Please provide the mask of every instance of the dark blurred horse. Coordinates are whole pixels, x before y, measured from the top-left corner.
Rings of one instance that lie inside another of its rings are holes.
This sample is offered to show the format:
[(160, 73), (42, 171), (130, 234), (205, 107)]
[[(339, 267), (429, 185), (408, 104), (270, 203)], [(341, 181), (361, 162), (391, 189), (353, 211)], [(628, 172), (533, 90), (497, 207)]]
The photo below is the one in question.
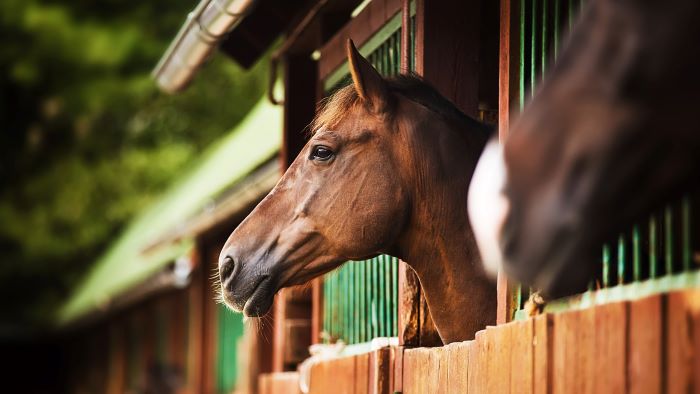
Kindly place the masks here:
[[(633, 222), (646, 218), (651, 211), (697, 185), (700, 173), (700, 0), (593, 0), (588, 3), (554, 67), (512, 128), (503, 149), (505, 161), (505, 184), (501, 190), (492, 185), (492, 198), (477, 196), (476, 200), (492, 202), (491, 227), (475, 225), (477, 236), (488, 260), (493, 263), (502, 258), (506, 272), (523, 282), (541, 289), (550, 296), (560, 296), (584, 290), (600, 257), (601, 245), (621, 230), (626, 230)], [(482, 175), (499, 166), (496, 147), (484, 159)], [(500, 230), (498, 245), (489, 244), (489, 231)], [(488, 176), (474, 175), (488, 185)], [(496, 225), (494, 219), (505, 219)]]

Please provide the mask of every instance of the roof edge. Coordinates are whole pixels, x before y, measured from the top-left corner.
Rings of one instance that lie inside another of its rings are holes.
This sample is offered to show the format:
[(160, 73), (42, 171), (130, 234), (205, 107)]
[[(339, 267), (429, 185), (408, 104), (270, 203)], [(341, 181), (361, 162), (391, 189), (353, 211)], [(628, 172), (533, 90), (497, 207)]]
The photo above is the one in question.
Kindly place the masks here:
[(161, 90), (171, 94), (183, 90), (191, 81), (197, 71), (208, 58), (225, 35), (246, 17), (257, 4), (258, 0), (201, 0), (193, 11), (189, 13), (185, 22), (152, 72), (152, 76)]

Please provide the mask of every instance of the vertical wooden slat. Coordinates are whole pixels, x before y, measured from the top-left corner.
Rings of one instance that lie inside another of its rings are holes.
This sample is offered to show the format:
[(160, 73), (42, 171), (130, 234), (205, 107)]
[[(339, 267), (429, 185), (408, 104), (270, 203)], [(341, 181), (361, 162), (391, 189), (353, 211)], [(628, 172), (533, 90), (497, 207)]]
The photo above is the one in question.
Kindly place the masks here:
[(484, 340), (485, 332), (484, 330), (477, 332), (474, 340), (469, 347), (468, 382), (468, 393), (476, 393), (485, 392), (484, 388), (487, 382), (487, 376), (485, 376), (486, 369), (485, 365), (488, 360), (484, 357), (485, 338)]
[(419, 364), (417, 358), (413, 353), (414, 353), (412, 349), (404, 349), (402, 356), (402, 380), (401, 389), (404, 394), (410, 394), (414, 390), (420, 378), (416, 372)]
[(535, 319), (527, 319), (527, 320), (513, 322), (509, 324), (511, 332), (511, 345), (509, 369), (510, 375), (510, 392), (526, 394), (533, 392), (534, 386), (534, 358), (535, 344), (534, 329)]
[(511, 361), (512, 343), (511, 338), (512, 328), (512, 324), (492, 327), (487, 328), (490, 348), (489, 351), (489, 392), (506, 394), (510, 392), (510, 380), (512, 373), (506, 366), (510, 366)]
[(585, 327), (582, 311), (574, 311), (565, 312), (554, 314), (554, 340), (553, 344), (554, 348), (553, 357), (553, 393), (560, 394), (573, 392), (582, 393), (586, 392), (586, 384), (585, 380), (587, 367), (582, 361), (586, 361), (585, 352), (585, 341), (580, 340), (586, 336), (587, 327)]
[(665, 355), (666, 383), (665, 392), (672, 393), (700, 393), (700, 362), (697, 358), (700, 358), (700, 289), (681, 292), (673, 292), (668, 295), (668, 301), (667, 318), (665, 324), (665, 329), (667, 341)]
[(274, 335), (272, 342), (273, 349), (272, 356), (272, 372), (284, 372), (284, 352), (286, 336), (285, 335), (285, 327), (284, 325), (286, 317), (286, 290), (282, 289), (277, 294), (273, 303), (273, 308), (272, 312), (274, 317), (273, 323), (274, 327), (273, 331)]
[(662, 325), (665, 300), (662, 294), (630, 302), (629, 325), (629, 343), (628, 380), (630, 393), (662, 393), (662, 370), (661, 365), (663, 358), (663, 330)]
[(371, 379), (369, 377), (373, 375), (370, 370), (370, 353), (365, 353), (354, 356), (348, 358), (354, 359), (354, 373), (352, 385), (354, 386), (354, 394), (370, 394), (370, 389), (369, 384)]
[(548, 394), (552, 392), (553, 358), (554, 335), (553, 326), (553, 317), (549, 314), (544, 314), (534, 318), (533, 326), (534, 330), (533, 349), (533, 392), (537, 394)]
[(474, 341), (465, 341), (451, 344), (445, 347), (448, 380), (448, 394), (464, 394), (468, 393), (469, 372), (469, 365), (470, 361), (469, 357), (470, 347)]
[(629, 305), (628, 301), (597, 306), (595, 310), (595, 330), (594, 353), (597, 357), (594, 361), (595, 375), (594, 385), (596, 393), (608, 392), (615, 393), (623, 393), (627, 391), (627, 381), (626, 370), (628, 362), (627, 355), (627, 346)]

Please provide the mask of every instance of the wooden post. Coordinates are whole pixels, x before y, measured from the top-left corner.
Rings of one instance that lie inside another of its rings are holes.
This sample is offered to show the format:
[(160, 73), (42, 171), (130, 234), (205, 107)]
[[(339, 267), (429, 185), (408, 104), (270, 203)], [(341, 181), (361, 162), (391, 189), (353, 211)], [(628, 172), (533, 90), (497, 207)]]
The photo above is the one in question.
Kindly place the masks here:
[(216, 370), (218, 353), (218, 315), (217, 305), (214, 300), (216, 296), (213, 286), (206, 274), (211, 271), (215, 262), (217, 262), (220, 249), (209, 244), (202, 251), (202, 268), (200, 280), (202, 283), (202, 292), (203, 296), (202, 303), (203, 319), (201, 350), (203, 352), (201, 362), (202, 373), (201, 390), (205, 393), (212, 393), (216, 391), (216, 378), (219, 371)]
[(284, 80), (285, 92), (283, 140), (281, 156), (283, 164), (283, 172), (293, 162), (306, 143), (306, 131), (315, 114), (316, 104), (316, 98), (317, 62), (312, 59), (310, 53), (305, 52), (298, 54), (286, 54), (284, 58)]
[[(499, 54), (499, 139), (502, 143), (506, 139), (511, 119), (517, 112), (519, 107), (518, 84), (518, 70), (519, 54), (518, 50), (519, 28), (517, 21), (517, 15), (520, 5), (520, 0), (500, 0), (500, 29)], [(502, 324), (510, 321), (518, 307), (517, 303), (519, 286), (508, 279), (503, 271), (499, 271), (497, 282), (497, 295), (498, 299), (497, 314), (497, 324)]]
[(273, 327), (272, 350), (272, 372), (283, 372), (284, 370), (285, 331), (284, 326), (286, 314), (286, 290), (282, 289), (277, 294), (274, 301), (272, 313), (274, 318)]
[[(415, 57), (416, 73), (432, 84), (438, 91), (453, 102), (461, 110), (474, 118), (478, 117), (480, 91), (488, 91), (489, 86), (483, 86), (480, 90), (480, 84), (489, 84), (488, 78), (484, 78), (481, 61), (487, 65), (490, 59), (480, 59), (481, 55), (486, 52), (482, 51), (481, 35), (484, 27), (492, 21), (483, 19), (488, 6), (480, 0), (471, 0), (454, 3), (435, 0), (416, 0)], [(426, 323), (419, 326), (421, 346), (437, 345), (436, 340), (438, 336), (433, 324), (427, 320), (429, 316), (426, 311), (418, 316)], [(493, 91), (497, 88), (494, 74), (493, 83)], [(492, 60), (495, 64), (495, 52)]]

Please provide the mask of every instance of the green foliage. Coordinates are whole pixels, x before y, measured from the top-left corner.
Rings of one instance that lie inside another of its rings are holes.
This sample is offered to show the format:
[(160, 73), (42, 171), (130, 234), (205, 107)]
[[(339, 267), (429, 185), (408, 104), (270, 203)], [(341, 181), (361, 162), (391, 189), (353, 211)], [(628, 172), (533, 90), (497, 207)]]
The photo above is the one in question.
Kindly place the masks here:
[(201, 71), (188, 91), (175, 96), (167, 96), (157, 90), (149, 74), (196, 1), (156, 0), (145, 2), (102, 1), (97, 3), (85, 0), (66, 2), (30, 0), (3, 0), (0, 4), (0, 117), (2, 124), (0, 144), (0, 299), (3, 304), (3, 321), (40, 323), (43, 315), (57, 304), (80, 276), (133, 215), (145, 207), (191, 163), (204, 148), (236, 124), (262, 94), (266, 83), (266, 62), (262, 61), (251, 71), (242, 70), (222, 55), (218, 55)]

